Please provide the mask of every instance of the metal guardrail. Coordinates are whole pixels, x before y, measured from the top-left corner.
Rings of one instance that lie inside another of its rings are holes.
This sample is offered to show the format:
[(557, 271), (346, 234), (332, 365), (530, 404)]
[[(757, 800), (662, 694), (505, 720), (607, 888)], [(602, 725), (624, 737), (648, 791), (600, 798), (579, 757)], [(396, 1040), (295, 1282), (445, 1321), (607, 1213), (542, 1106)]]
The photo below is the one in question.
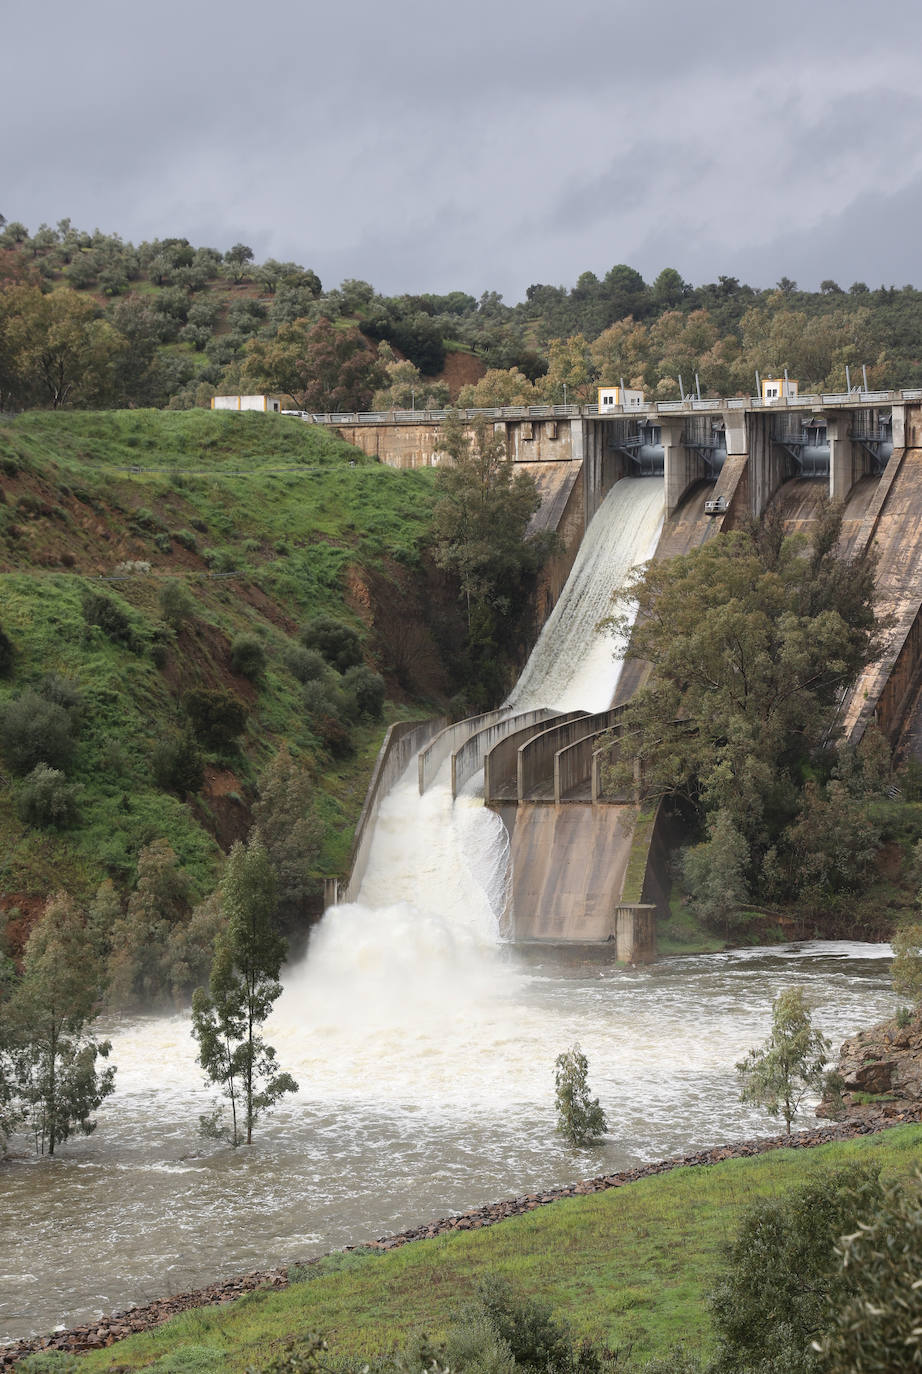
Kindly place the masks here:
[[(813, 393), (767, 400), (757, 397), (706, 398), (690, 397), (684, 400), (652, 401), (642, 408), (606, 407), (605, 416), (619, 418), (672, 413), (711, 413), (722, 410), (765, 410), (772, 411), (799, 410), (812, 406), (832, 405), (843, 406), (888, 404), (922, 400), (922, 387), (897, 391), (854, 391), (842, 393)], [(579, 405), (515, 406), (461, 409), (456, 412), (464, 421), (482, 417), (496, 421), (505, 420), (592, 418), (600, 413), (594, 402)], [(440, 423), (450, 412), (446, 410), (398, 410), (370, 412), (301, 413), (302, 419), (318, 424), (345, 425), (391, 423)]]

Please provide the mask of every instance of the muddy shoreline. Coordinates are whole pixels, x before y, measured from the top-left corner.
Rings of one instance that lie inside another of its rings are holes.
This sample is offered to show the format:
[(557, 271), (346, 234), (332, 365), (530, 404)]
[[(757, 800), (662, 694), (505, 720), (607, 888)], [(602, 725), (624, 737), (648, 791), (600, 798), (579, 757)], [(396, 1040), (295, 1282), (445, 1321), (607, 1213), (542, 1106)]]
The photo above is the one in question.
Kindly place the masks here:
[[(806, 1148), (872, 1134), (897, 1126), (922, 1120), (922, 1109), (915, 1112), (814, 1128), (786, 1136), (760, 1138), (723, 1145), (487, 1205), (392, 1235), (343, 1247), (346, 1252), (360, 1246), (387, 1251), (408, 1243), (454, 1232), (481, 1229), (562, 1199), (604, 1191), (679, 1168), (712, 1165), (727, 1159), (751, 1157), (780, 1148)], [(195, 1308), (229, 1303), (255, 1288), (285, 1288), (288, 1283), (288, 1267), (249, 1272), (249, 1274), (117, 1312), (89, 1324), (0, 1347), (0, 1370), (12, 1370), (19, 1359), (37, 1351), (52, 1350), (75, 1354), (106, 1347), (130, 1335), (156, 1327), (181, 1312)], [(292, 1266), (314, 1263), (319, 1257), (292, 1261)]]

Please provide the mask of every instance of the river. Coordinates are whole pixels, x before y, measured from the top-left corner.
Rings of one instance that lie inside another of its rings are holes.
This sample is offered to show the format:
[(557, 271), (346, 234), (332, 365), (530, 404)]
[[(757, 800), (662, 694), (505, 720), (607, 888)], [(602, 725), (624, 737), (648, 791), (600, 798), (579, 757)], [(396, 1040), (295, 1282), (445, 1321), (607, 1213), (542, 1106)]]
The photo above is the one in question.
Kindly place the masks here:
[[(776, 1132), (778, 1124), (739, 1103), (734, 1063), (767, 1035), (772, 998), (785, 987), (803, 987), (814, 1006), (816, 1022), (834, 1042), (893, 1011), (886, 946), (810, 944), (663, 960), (646, 968), (620, 969), (610, 963), (611, 948), (514, 947), (500, 938), (509, 853), (504, 826), (470, 789), (453, 804), (445, 773), (420, 798), (414, 765), (382, 803), (359, 902), (328, 911), (300, 963), (289, 968), (265, 1036), (301, 1087), (256, 1128), (254, 1144), (237, 1150), (200, 1136), (197, 1122), (213, 1101), (197, 1065), (187, 1014), (113, 1021), (99, 1028), (112, 1037), (117, 1091), (102, 1107), (95, 1135), (70, 1140), (54, 1159), (31, 1157), (21, 1139), (19, 1156), (0, 1166), (0, 1339), (18, 1339), (257, 1268), (274, 1267), (493, 1201), (751, 1134)], [(620, 486), (596, 517), (585, 549), (568, 585), (571, 606), (536, 651), (542, 666), (521, 683), (516, 701), (598, 708), (609, 701), (619, 668), (608, 645), (600, 655), (593, 625), (632, 565), (650, 553), (661, 516), (662, 485), (637, 480)], [(578, 1039), (589, 1059), (591, 1087), (609, 1117), (610, 1137), (591, 1151), (572, 1150), (554, 1133), (554, 1059)], [(578, 606), (583, 619), (582, 648), (554, 637), (568, 634)], [(582, 578), (603, 584), (600, 599), (579, 585)], [(573, 677), (587, 654), (590, 676)]]

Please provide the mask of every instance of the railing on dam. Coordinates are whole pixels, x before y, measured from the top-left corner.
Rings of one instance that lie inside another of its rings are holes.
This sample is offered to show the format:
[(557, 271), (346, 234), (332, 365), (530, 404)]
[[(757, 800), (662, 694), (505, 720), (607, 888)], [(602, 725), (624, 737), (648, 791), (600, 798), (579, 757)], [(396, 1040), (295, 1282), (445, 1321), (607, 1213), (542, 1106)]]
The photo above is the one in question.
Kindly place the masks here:
[[(758, 397), (688, 398), (684, 400), (651, 402), (640, 408), (606, 407), (604, 418), (616, 418), (694, 413), (714, 413), (726, 410), (777, 411), (810, 409), (823, 406), (849, 408), (889, 405), (922, 400), (922, 387), (895, 391), (858, 391), (808, 394), (767, 400)], [(311, 423), (334, 426), (347, 425), (406, 425), (439, 424), (451, 413), (447, 409), (317, 413), (298, 412), (300, 419)], [(454, 412), (467, 421), (482, 417), (492, 421), (595, 418), (599, 416), (599, 407), (593, 403), (579, 404), (465, 408)]]
[(512, 713), (510, 707), (504, 707), (448, 725), (438, 733), (428, 746), (420, 751), (418, 759), (418, 781), (420, 794), (424, 793), (435, 777), (444, 761), (466, 741), (470, 734), (509, 717)]
[(527, 712), (514, 714), (486, 725), (475, 731), (451, 754), (451, 786), (452, 798), (456, 797), (464, 784), (484, 767), (486, 754), (507, 735), (522, 728), (532, 728), (555, 717), (556, 713), (549, 708), (538, 708)]

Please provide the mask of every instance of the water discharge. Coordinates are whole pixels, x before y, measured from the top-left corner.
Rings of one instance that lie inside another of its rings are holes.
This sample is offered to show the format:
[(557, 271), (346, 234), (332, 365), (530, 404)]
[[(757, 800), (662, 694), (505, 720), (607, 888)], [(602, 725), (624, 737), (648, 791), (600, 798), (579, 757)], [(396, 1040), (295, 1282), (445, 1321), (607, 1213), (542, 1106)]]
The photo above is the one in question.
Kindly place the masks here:
[(519, 711), (548, 705), (560, 710), (583, 709), (593, 713), (609, 707), (622, 665), (618, 647), (609, 635), (596, 633), (596, 624), (613, 611), (612, 594), (624, 588), (634, 567), (653, 556), (663, 521), (663, 489), (660, 481), (625, 477), (610, 491), (585, 534), (571, 575), (509, 700)]
[[(669, 960), (635, 971), (611, 967), (607, 949), (516, 949), (498, 938), (507, 869), (505, 829), (471, 792), (452, 803), (443, 777), (420, 798), (412, 770), (383, 802), (359, 902), (330, 911), (313, 936), (306, 959), (290, 969), (266, 1035), (301, 1088), (259, 1127), (252, 1148), (233, 1150), (199, 1138), (197, 1119), (209, 1106), (185, 1015), (120, 1021), (108, 1027), (118, 1068), (117, 1093), (104, 1105), (97, 1134), (70, 1142), (55, 1160), (23, 1158), (0, 1168), (0, 1339), (30, 1334), (254, 1268), (269, 1267), (377, 1236), (478, 1204), (773, 1127), (738, 1101), (733, 1063), (765, 1035), (772, 999), (782, 987), (803, 986), (816, 1005), (818, 1022), (834, 1041), (893, 1010), (885, 946), (815, 945)], [(607, 1111), (612, 1136), (591, 1154), (571, 1151), (553, 1134), (553, 1059), (578, 1038), (589, 1056), (592, 1086)], [(628, 553), (619, 552), (623, 571), (597, 570), (600, 601), (584, 618), (590, 630), (633, 561), (645, 557), (656, 530), (661, 483), (634, 483)], [(608, 643), (604, 661), (587, 680), (600, 697), (581, 701), (589, 710), (608, 703), (617, 671)], [(555, 638), (540, 651), (550, 662), (526, 692), (570, 693), (572, 682), (551, 687)], [(565, 633), (576, 613), (571, 607), (555, 635)]]

